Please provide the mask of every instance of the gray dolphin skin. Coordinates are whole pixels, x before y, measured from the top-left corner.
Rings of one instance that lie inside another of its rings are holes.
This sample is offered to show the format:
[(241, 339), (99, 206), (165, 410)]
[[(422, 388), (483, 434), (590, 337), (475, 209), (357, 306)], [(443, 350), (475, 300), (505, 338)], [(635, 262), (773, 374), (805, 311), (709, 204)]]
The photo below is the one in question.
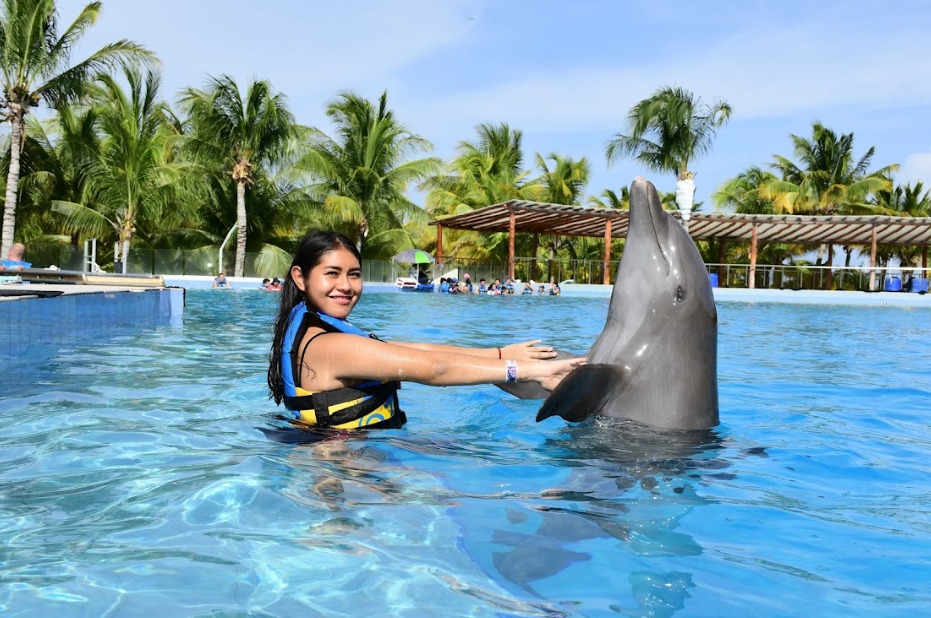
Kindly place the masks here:
[(663, 209), (654, 186), (639, 176), (632, 184), (630, 191), (630, 217), (626, 244), (611, 297), (605, 328), (587, 354), (587, 364), (575, 369), (554, 389), (538, 412), (537, 422), (555, 415), (571, 422), (580, 422), (595, 414), (614, 418), (629, 419), (657, 428), (691, 430), (711, 428), (719, 423), (717, 376), (717, 314), (708, 274), (700, 254), (683, 226)]

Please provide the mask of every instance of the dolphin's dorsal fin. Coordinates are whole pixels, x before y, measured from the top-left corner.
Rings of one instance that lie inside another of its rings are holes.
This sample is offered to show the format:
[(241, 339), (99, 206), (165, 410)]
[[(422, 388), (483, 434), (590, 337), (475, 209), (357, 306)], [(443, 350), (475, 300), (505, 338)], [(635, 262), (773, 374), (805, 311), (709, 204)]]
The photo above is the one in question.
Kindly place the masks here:
[(607, 364), (587, 364), (574, 369), (552, 392), (539, 411), (536, 418), (537, 422), (553, 416), (559, 416), (570, 422), (580, 422), (597, 413), (616, 390), (619, 382), (624, 380), (623, 374), (617, 367)]

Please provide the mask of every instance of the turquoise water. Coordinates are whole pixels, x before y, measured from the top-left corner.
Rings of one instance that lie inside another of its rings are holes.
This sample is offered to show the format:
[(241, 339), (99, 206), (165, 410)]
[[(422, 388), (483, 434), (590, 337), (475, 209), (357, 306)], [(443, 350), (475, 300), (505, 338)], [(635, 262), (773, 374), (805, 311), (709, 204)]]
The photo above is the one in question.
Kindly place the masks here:
[[(433, 388), (407, 384), (400, 395), (411, 422), (404, 428), (346, 441), (294, 446), (271, 441), (258, 428), (282, 427), (265, 394), (266, 355), (276, 295), (250, 291), (189, 291), (184, 324), (116, 334), (92, 345), (84, 340), (19, 360), (3, 375), (0, 393), (0, 615), (12, 616), (913, 616), (931, 608), (931, 433), (931, 336), (926, 309), (719, 303), (721, 425), (709, 434), (660, 436), (616, 426), (567, 427), (560, 418), (534, 423), (538, 402), (514, 400), (494, 387)], [(490, 346), (540, 337), (566, 350), (584, 351), (602, 328), (608, 299), (369, 294), (354, 313), (356, 323), (385, 337)]]

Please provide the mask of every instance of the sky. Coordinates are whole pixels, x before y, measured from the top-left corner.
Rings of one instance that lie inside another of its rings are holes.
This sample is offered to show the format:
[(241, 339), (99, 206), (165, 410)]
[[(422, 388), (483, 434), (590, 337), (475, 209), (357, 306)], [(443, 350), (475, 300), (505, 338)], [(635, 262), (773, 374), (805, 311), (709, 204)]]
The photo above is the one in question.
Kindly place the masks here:
[[(723, 98), (734, 109), (730, 122), (719, 130), (711, 151), (691, 163), (703, 212), (714, 209), (709, 197), (722, 183), (753, 165), (767, 168), (777, 154), (794, 160), (791, 135), (810, 138), (812, 123), (820, 122), (838, 134), (853, 133), (856, 158), (875, 146), (871, 170), (898, 163), (897, 183), (931, 182), (931, 3), (924, 0), (818, 0), (651, 1), (603, 0), (261, 0), (104, 0), (102, 15), (74, 53), (76, 62), (108, 43), (125, 38), (145, 45), (160, 58), (165, 98), (174, 103), (184, 87), (204, 87), (209, 76), (231, 75), (243, 89), (253, 79), (269, 80), (274, 90), (285, 94), (298, 122), (332, 133), (324, 108), (340, 94), (349, 90), (374, 101), (386, 90), (389, 106), (407, 129), (433, 143), (432, 155), (451, 160), (461, 141), (474, 141), (479, 123), (505, 123), (522, 132), (526, 168), (535, 168), (536, 153), (588, 158), (592, 172), (587, 195), (626, 186), (639, 174), (651, 179), (660, 191), (675, 191), (675, 176), (650, 171), (630, 159), (606, 163), (605, 146), (615, 135), (627, 132), (626, 116), (633, 105), (665, 86), (685, 88), (707, 104)], [(61, 28), (72, 21), (86, 1), (58, 0)]]

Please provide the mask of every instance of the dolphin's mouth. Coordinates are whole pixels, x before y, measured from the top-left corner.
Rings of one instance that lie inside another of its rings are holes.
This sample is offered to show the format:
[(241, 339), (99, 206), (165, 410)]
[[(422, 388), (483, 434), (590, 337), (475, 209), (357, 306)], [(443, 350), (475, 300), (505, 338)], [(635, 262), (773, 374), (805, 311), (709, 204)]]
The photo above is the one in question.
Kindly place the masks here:
[(666, 275), (669, 276), (671, 269), (670, 259), (666, 249), (660, 241), (660, 234), (657, 228), (657, 218), (655, 215), (652, 205), (648, 203), (648, 211), (650, 220), (650, 224), (653, 232), (654, 241), (659, 251), (662, 256), (666, 266)]

